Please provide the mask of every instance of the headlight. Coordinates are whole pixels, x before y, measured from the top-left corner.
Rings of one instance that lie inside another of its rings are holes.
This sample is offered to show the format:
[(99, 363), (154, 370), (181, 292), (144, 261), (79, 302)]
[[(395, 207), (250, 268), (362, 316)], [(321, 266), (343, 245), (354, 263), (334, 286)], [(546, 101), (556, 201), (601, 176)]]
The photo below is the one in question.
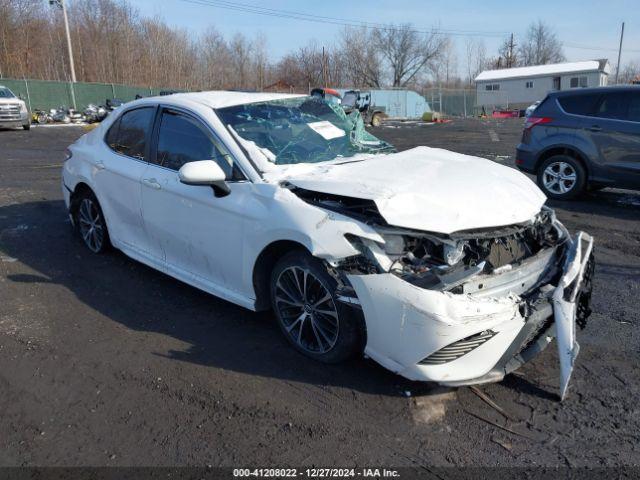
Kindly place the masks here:
[(27, 108), (26, 104), (23, 101), (20, 105), (20, 108), (21, 112), (26, 112), (28, 111)]
[(405, 254), (405, 247), (406, 243), (402, 235), (381, 235), (385, 241), (384, 250), (387, 255), (394, 256), (400, 256)]
[(454, 245), (444, 244), (443, 247), (443, 253), (444, 259), (449, 266), (454, 265), (458, 263), (463, 258), (464, 254), (464, 242), (458, 242)]

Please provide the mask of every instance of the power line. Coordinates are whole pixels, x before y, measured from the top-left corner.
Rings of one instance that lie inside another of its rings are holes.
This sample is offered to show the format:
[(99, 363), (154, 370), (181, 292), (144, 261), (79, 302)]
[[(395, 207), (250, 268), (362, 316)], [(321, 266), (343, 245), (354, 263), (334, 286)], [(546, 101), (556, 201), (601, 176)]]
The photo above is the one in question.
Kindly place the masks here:
[[(281, 18), (287, 18), (312, 22), (352, 27), (359, 27), (374, 28), (391, 31), (397, 31), (402, 28), (386, 24), (373, 22), (353, 21), (332, 17), (322, 16), (287, 10), (279, 10), (242, 3), (219, 0), (181, 0), (182, 2), (212, 7)], [(470, 36), (501, 37), (507, 35), (509, 32), (494, 32), (467, 30), (435, 28), (431, 30), (421, 30), (412, 28), (411, 31), (423, 34), (455, 35), (460, 36)]]
[[(400, 27), (382, 23), (351, 20), (335, 17), (304, 13), (305, 12), (268, 8), (252, 4), (222, 0), (179, 0), (186, 3), (266, 16), (281, 18), (286, 18), (311, 22), (351, 27), (358, 27), (373, 28), (390, 31), (399, 31)], [(473, 36), (489, 38), (499, 38), (507, 36), (509, 32), (435, 28), (428, 30), (410, 28), (411, 31), (422, 34), (432, 34), (458, 36)], [(599, 47), (583, 45), (570, 42), (562, 42), (563, 46), (567, 48), (600, 51), (608, 51), (617, 52), (618, 48), (608, 47)], [(640, 50), (626, 49), (625, 52), (640, 53)]]
[[(618, 52), (618, 48), (614, 47), (603, 47), (589, 46), (563, 42), (563, 46), (567, 48), (582, 49), (586, 50), (601, 51), (607, 51)], [(628, 53), (630, 52), (635, 53), (640, 53), (640, 50), (636, 49), (625, 49), (624, 51)]]

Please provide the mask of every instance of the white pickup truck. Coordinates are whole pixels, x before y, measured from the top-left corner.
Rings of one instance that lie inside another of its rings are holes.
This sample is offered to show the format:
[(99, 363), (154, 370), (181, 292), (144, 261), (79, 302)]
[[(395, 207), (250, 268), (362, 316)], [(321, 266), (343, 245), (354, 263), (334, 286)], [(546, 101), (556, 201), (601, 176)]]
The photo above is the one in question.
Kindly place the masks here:
[(22, 126), (25, 130), (30, 130), (30, 121), (28, 109), (25, 102), (19, 98), (9, 89), (1, 85), (0, 86), (0, 128), (13, 127), (18, 127)]

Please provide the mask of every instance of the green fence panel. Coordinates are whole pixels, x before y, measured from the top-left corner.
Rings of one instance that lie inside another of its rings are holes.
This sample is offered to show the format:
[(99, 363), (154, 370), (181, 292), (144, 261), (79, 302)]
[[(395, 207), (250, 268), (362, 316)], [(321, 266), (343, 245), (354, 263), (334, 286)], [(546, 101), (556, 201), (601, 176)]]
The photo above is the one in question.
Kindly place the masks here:
[(175, 90), (171, 88), (165, 88), (151, 89), (150, 87), (100, 83), (77, 83), (73, 84), (66, 82), (36, 80), (4, 79), (0, 78), (0, 84), (7, 87), (25, 100), (31, 110), (39, 109), (47, 110), (61, 106), (71, 107), (75, 105), (77, 109), (82, 110), (90, 103), (104, 105), (107, 99), (117, 98), (126, 102), (134, 100), (137, 95), (145, 97), (152, 95), (158, 95), (161, 90)]
[(70, 83), (64, 82), (45, 81), (39, 80), (27, 80), (29, 93), (29, 103), (32, 109), (42, 109), (46, 110), (63, 106), (69, 107), (73, 106), (73, 99), (71, 93)]
[(84, 109), (88, 104), (105, 105), (106, 99), (114, 97), (111, 84), (95, 83), (74, 83), (74, 89), (76, 101), (76, 105), (78, 109)]
[(137, 94), (144, 97), (149, 97), (149, 87), (141, 87), (121, 85), (114, 85), (115, 93), (115, 98), (121, 99), (126, 102), (134, 100)]

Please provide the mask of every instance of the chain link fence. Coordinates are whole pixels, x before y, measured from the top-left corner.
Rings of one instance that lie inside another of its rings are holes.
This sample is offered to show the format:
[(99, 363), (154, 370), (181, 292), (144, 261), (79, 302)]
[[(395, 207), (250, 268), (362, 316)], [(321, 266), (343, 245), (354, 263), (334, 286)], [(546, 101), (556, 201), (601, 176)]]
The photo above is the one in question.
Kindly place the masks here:
[[(104, 83), (79, 83), (23, 79), (12, 79), (0, 78), (0, 85), (6, 86), (26, 101), (30, 111), (37, 109), (47, 110), (61, 106), (73, 107), (81, 110), (91, 103), (101, 105), (109, 98), (117, 98), (127, 102), (135, 99), (136, 95), (147, 96), (158, 95), (161, 90), (174, 90), (170, 88), (156, 88)], [(447, 116), (461, 117), (472, 116), (479, 114), (476, 104), (476, 88), (459, 89), (437, 88), (428, 88), (421, 92), (433, 111), (440, 112)]]
[(423, 89), (422, 94), (429, 103), (433, 111), (440, 112), (446, 116), (461, 117), (467, 117), (477, 115), (478, 113), (476, 105), (476, 92), (475, 88), (458, 89), (436, 88)]
[(147, 96), (158, 95), (160, 91), (171, 89), (132, 86), (116, 84), (96, 83), (76, 83), (25, 79), (21, 80), (0, 78), (0, 85), (7, 87), (26, 102), (30, 111), (37, 109), (47, 110), (63, 106), (72, 107), (81, 110), (91, 103), (101, 105), (109, 98), (117, 98), (126, 101), (134, 100), (136, 95)]

